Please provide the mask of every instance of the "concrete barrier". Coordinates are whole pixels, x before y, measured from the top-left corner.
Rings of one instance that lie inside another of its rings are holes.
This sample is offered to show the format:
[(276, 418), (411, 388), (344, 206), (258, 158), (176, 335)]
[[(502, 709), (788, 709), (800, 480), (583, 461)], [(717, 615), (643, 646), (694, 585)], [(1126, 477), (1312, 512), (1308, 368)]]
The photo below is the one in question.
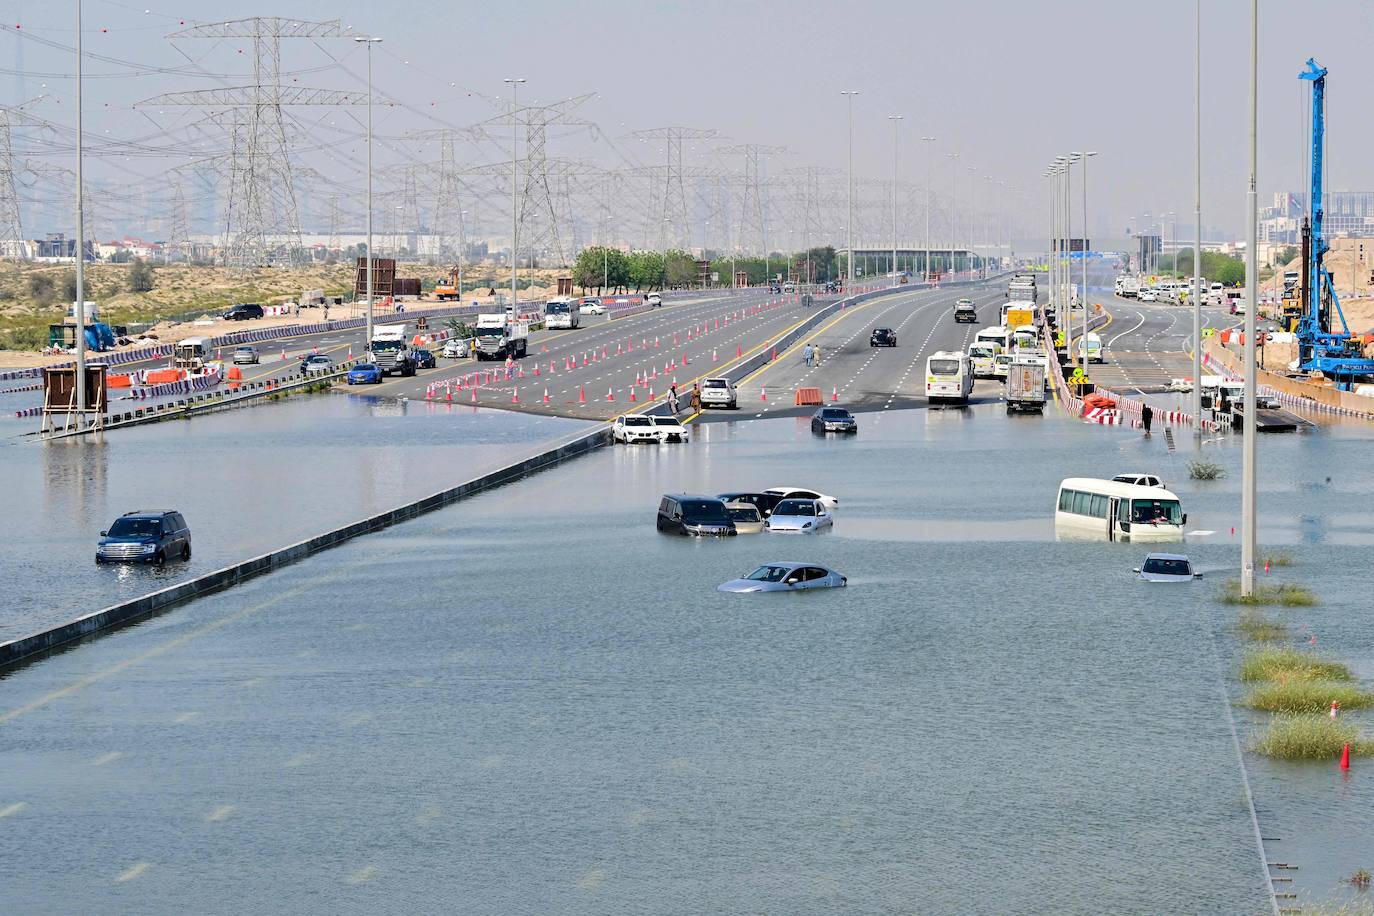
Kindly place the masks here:
[(324, 533), (125, 602), (119, 603), (28, 636), (0, 643), (0, 671), (91, 636), (156, 614), (201, 596), (245, 582), (356, 538), (398, 524), (562, 463), (610, 443), (610, 428), (606, 425), (491, 472), (401, 506), (359, 520)]

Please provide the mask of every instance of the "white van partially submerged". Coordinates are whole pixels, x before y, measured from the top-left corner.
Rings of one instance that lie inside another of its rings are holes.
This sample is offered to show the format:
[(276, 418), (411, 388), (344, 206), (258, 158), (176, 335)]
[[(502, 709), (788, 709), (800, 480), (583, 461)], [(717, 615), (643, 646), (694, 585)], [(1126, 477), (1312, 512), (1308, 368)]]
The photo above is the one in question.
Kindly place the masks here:
[(1108, 480), (1085, 478), (1067, 478), (1060, 483), (1055, 514), (1056, 536), (1063, 539), (1099, 539), (1141, 542), (1181, 541), (1187, 517), (1177, 496), (1166, 489)]

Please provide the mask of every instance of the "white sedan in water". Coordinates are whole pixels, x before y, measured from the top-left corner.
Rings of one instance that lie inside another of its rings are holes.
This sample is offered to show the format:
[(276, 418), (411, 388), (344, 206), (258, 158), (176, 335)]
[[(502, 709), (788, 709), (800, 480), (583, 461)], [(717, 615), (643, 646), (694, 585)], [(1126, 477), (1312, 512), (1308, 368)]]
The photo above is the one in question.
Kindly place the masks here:
[(820, 500), (829, 510), (837, 507), (838, 499), (813, 490), (790, 486), (788, 487), (774, 487), (766, 489), (763, 493), (783, 499), (801, 499)]
[(775, 508), (764, 524), (767, 531), (774, 532), (802, 532), (809, 533), (833, 526), (833, 514), (820, 499), (802, 499), (794, 498), (781, 501)]

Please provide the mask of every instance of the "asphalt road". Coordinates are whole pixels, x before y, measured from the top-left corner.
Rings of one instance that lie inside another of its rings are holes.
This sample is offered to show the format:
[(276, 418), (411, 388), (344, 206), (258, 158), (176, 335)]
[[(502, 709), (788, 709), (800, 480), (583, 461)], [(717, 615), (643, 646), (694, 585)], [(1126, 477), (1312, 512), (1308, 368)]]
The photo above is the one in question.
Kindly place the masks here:
[[(1109, 323), (1096, 331), (1103, 340), (1105, 363), (1089, 367), (1088, 375), (1097, 386), (1150, 393), (1164, 390), (1171, 379), (1193, 376), (1191, 341), (1193, 330), (1192, 309), (1182, 305), (1146, 303), (1110, 296), (1101, 300), (1111, 319)], [(1238, 321), (1223, 308), (1203, 308), (1203, 328), (1225, 329), (1235, 325)]]
[[(925, 360), (937, 350), (966, 350), (979, 329), (997, 323), (999, 307), (1006, 301), (1004, 278), (978, 286), (917, 290), (860, 304), (823, 323), (807, 338), (790, 349), (785, 357), (760, 369), (737, 385), (739, 411), (711, 410), (696, 418), (699, 423), (749, 417), (800, 415), (813, 413), (816, 408), (794, 406), (794, 393), (800, 387), (820, 387), (824, 400), (856, 411), (876, 411), (925, 406)], [(953, 303), (961, 297), (972, 298), (979, 308), (979, 323), (956, 323), (953, 318)], [(978, 380), (970, 403), (1000, 400), (1004, 386), (996, 380)], [(870, 332), (880, 326), (896, 330), (897, 347), (871, 347)], [(806, 341), (820, 349), (821, 361), (808, 367), (802, 357)]]

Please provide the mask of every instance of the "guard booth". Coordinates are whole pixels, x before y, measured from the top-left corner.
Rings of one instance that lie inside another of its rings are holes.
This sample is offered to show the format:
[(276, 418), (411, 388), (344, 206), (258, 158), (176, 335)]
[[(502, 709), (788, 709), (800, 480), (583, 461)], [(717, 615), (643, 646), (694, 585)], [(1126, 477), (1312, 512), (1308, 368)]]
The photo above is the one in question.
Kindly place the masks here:
[(42, 409), (41, 436), (47, 437), (89, 430), (102, 430), (108, 401), (107, 374), (108, 366), (103, 363), (91, 363), (86, 366), (84, 411), (78, 409), (76, 366), (48, 367), (43, 370), (44, 403)]

